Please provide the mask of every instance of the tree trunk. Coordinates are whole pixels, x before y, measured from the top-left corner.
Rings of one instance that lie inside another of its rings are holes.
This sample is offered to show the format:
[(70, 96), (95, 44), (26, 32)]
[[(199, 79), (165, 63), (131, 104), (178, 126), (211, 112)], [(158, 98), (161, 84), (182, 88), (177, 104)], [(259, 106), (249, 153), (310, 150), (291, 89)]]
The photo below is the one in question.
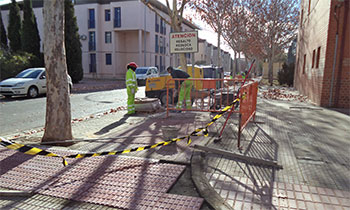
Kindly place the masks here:
[(241, 64), (240, 66), (240, 60), (241, 56), (239, 55), (242, 53), (238, 52), (238, 56), (237, 67), (237, 71), (239, 72), (237, 72), (240, 76), (241, 73), (241, 69), (240, 68)]
[(221, 28), (219, 24), (218, 33), (218, 48), (217, 57), (218, 63), (218, 67), (221, 67), (222, 65), (221, 58), (221, 54), (220, 56), (221, 52), (221, 48), (220, 44), (221, 38)]
[[(173, 27), (175, 32), (181, 32), (182, 30), (181, 23), (179, 19), (181, 18), (177, 17), (177, 12), (174, 11), (172, 18), (172, 27)], [(187, 63), (185, 55), (185, 53), (181, 53), (179, 54), (180, 62), (180, 63), (182, 70), (187, 71)], [(173, 3), (173, 7), (175, 5), (176, 1), (174, 1)]]
[(46, 109), (45, 131), (41, 142), (56, 141), (62, 141), (72, 139), (71, 120), (71, 113), (68, 82), (67, 75), (67, 71), (64, 41), (64, 1), (60, 0), (52, 0), (48, 1), (44, 1), (43, 15), (44, 19), (44, 54), (46, 73), (47, 86)]
[(269, 55), (269, 59), (268, 74), (268, 79), (271, 87), (273, 84), (273, 71), (274, 55), (274, 45), (272, 45), (271, 49), (271, 53)]
[(238, 52), (234, 51), (234, 55), (235, 65), (234, 71), (232, 75), (234, 78), (238, 72), (237, 70), (238, 66), (237, 57), (237, 53)]
[(184, 53), (180, 53), (179, 55), (180, 59), (180, 63), (182, 70), (187, 71), (187, 61)]

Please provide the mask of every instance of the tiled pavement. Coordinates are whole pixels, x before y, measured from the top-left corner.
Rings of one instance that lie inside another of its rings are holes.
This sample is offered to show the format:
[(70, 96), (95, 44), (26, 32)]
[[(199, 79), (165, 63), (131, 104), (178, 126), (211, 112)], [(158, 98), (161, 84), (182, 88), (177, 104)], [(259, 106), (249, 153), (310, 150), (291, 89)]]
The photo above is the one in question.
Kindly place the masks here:
[[(202, 198), (170, 194), (167, 193), (171, 187), (181, 174), (186, 166), (165, 163), (161, 163), (157, 160), (153, 160), (130, 157), (101, 156), (92, 158), (74, 159), (67, 167), (63, 167), (61, 161), (57, 157), (29, 156), (21, 153), (1, 148), (0, 153), (1, 170), (0, 177), (0, 186), (3, 187), (16, 190), (29, 191), (40, 194), (77, 201), (90, 203), (125, 209), (199, 209), (203, 202)], [(62, 155), (68, 155), (58, 151), (49, 151)]]
[[(199, 192), (215, 209), (350, 209), (349, 168), (349, 137), (350, 118), (333, 111), (322, 109), (290, 109), (289, 106), (300, 107), (313, 107), (309, 104), (259, 100), (257, 120), (265, 124), (251, 124), (243, 133), (243, 154), (249, 156), (271, 160), (277, 160), (283, 167), (282, 171), (273, 168), (249, 163), (227, 158), (221, 155), (206, 153), (200, 157), (200, 172), (203, 176), (202, 185), (207, 192)], [(90, 151), (97, 151), (109, 148), (122, 148), (161, 141), (161, 126), (169, 124), (181, 127), (180, 136), (187, 133), (195, 127), (202, 126), (209, 118), (207, 114), (187, 114), (182, 120), (175, 114), (167, 120), (160, 114), (150, 116), (144, 115), (127, 118), (123, 117), (124, 112), (118, 112), (84, 121), (80, 123), (73, 124), (73, 135), (79, 138), (106, 138), (104, 142), (79, 143), (70, 148)], [(1, 209), (109, 209), (108, 205), (99, 205), (35, 194), (29, 198), (0, 198), (0, 205)], [(172, 160), (183, 162), (190, 161), (193, 148), (188, 148), (185, 142), (180, 142), (177, 147), (149, 152), (141, 152), (140, 157)], [(215, 143), (210, 139), (199, 138), (194, 140), (194, 144), (207, 144), (207, 146), (236, 152), (236, 127), (237, 119), (233, 118), (230, 123), (231, 129), (225, 129), (223, 141)], [(149, 136), (142, 138), (125, 138), (110, 140), (108, 138), (130, 135)], [(215, 134), (220, 126), (214, 124), (210, 129), (211, 134)], [(192, 168), (196, 168), (199, 164), (192, 159)], [(216, 196), (221, 198), (212, 203), (211, 198)], [(221, 202), (225, 205), (216, 205)]]
[[(212, 195), (215, 193), (226, 205), (217, 207), (221, 208), (234, 209), (302, 209), (350, 209), (350, 185), (349, 144), (350, 136), (349, 132), (350, 120), (348, 116), (324, 109), (305, 109), (313, 106), (304, 104), (294, 104), (294, 106), (304, 107), (297, 110), (290, 109), (291, 104), (283, 102), (272, 102), (261, 100), (258, 106), (258, 112), (256, 121), (265, 123), (249, 125), (243, 133), (243, 150), (240, 154), (267, 160), (274, 160), (284, 167), (280, 170), (262, 165), (254, 165), (248, 162), (231, 159), (219, 154), (208, 153), (201, 159), (203, 166), (202, 171), (205, 175), (204, 180), (214, 189)], [(237, 119), (232, 118), (231, 123), (232, 134), (229, 127), (223, 140), (217, 143), (210, 142), (207, 146), (211, 148), (224, 149), (232, 152), (239, 153), (236, 146), (235, 132)], [(219, 202), (213, 198), (210, 202), (214, 207)]]

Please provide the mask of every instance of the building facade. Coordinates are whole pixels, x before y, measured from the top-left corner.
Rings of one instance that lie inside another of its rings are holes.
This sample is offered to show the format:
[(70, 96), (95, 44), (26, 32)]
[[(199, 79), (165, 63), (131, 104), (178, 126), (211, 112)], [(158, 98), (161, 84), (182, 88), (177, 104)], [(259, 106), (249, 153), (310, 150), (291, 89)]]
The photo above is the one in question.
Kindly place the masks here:
[(296, 63), (294, 79), (294, 85), (302, 94), (306, 95), (317, 105), (327, 107), (350, 108), (350, 29), (349, 0), (325, 0), (321, 1), (313, 0), (301, 0), (299, 27), (296, 56)]
[[(179, 55), (169, 53), (169, 35), (171, 31), (171, 27), (163, 19), (170, 20), (168, 15), (166, 6), (155, 0), (149, 1), (154, 11), (138, 0), (74, 0), (74, 6), (82, 47), (82, 63), (85, 78), (115, 78), (124, 79), (126, 70), (126, 64), (132, 61), (136, 62), (140, 66), (156, 66), (161, 72), (165, 71), (166, 67), (170, 65), (178, 67), (180, 64)], [(42, 1), (33, 1), (33, 10), (37, 19), (40, 37), (44, 37), (43, 28)], [(182, 26), (183, 31), (192, 31), (200, 29), (190, 22), (185, 20)], [(8, 25), (8, 10), (5, 5), (2, 10), (5, 29)], [(206, 46), (203, 56), (206, 60), (210, 60), (213, 53), (208, 51)], [(191, 53), (186, 55), (188, 65), (192, 62)], [(195, 54), (195, 63), (199, 54), (204, 52), (199, 52)], [(205, 45), (208, 44), (204, 39)]]

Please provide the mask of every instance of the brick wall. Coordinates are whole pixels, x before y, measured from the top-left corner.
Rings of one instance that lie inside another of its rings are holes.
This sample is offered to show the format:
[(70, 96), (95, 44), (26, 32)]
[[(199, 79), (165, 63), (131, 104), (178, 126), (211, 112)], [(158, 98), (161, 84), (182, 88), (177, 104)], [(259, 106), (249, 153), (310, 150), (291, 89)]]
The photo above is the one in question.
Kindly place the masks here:
[[(327, 62), (325, 71), (324, 84), (323, 82), (324, 90), (322, 96), (321, 102), (321, 106), (327, 106), (343, 108), (350, 108), (350, 49), (349, 51), (350, 43), (350, 30), (349, 23), (350, 25), (349, 5), (349, 0), (347, 0), (341, 4), (336, 1), (332, 1), (331, 9), (334, 13), (336, 5), (342, 5), (336, 11), (338, 18), (338, 42), (336, 54), (336, 64), (334, 70), (334, 74), (333, 87), (331, 88), (334, 57), (335, 49), (337, 26), (337, 22), (333, 12), (331, 15), (330, 16), (330, 21), (328, 33), (328, 46), (326, 58)], [(331, 90), (332, 89), (332, 98), (330, 101)]]
[[(311, 0), (303, 0), (301, 4), (297, 51), (294, 87), (299, 90), (301, 94), (306, 95), (316, 104), (322, 106), (329, 106), (329, 102), (335, 44), (336, 24), (334, 16), (334, 8), (338, 1), (325, 0), (321, 1)], [(345, 21), (344, 19), (345, 7), (348, 6), (349, 1), (347, 0), (339, 10), (339, 35), (337, 55), (337, 63), (334, 78), (332, 106), (347, 108), (349, 107), (349, 97), (350, 91), (349, 87), (350, 81), (349, 65), (350, 61), (349, 56), (349, 40), (349, 17), (347, 17), (348, 22), (344, 25)], [(306, 62), (303, 60), (306, 56)], [(309, 2), (311, 4), (309, 10)]]
[[(310, 13), (309, 10), (309, 0), (303, 0), (301, 4), (298, 39), (297, 50), (295, 76), (294, 86), (298, 89), (301, 94), (306, 95), (316, 104), (320, 106), (322, 91), (322, 87), (326, 60), (327, 38), (329, 20), (330, 10), (330, 0), (317, 1), (311, 0)], [(317, 54), (314, 58), (314, 67), (312, 63), (314, 51), (316, 55), (319, 48), (319, 62), (317, 68), (315, 65), (315, 61)], [(306, 56), (306, 61), (303, 60)]]

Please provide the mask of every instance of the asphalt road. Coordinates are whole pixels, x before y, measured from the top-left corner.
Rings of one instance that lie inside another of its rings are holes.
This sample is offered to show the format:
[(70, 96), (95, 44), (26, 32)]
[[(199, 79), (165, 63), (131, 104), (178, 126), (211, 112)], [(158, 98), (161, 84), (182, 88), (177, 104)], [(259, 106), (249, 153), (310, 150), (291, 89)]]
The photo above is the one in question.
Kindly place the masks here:
[[(46, 96), (42, 96), (34, 99), (30, 99), (19, 97), (15, 97), (11, 99), (0, 98), (0, 136), (7, 136), (34, 129), (43, 128), (45, 124), (46, 106)], [(108, 110), (116, 108), (120, 106), (126, 106), (127, 96), (126, 89), (119, 89), (117, 90), (102, 91), (86, 93), (73, 93), (70, 97), (72, 119), (86, 117), (95, 114), (102, 113)], [(144, 87), (139, 87), (139, 91), (137, 92), (136, 97), (145, 97), (145, 92)]]

